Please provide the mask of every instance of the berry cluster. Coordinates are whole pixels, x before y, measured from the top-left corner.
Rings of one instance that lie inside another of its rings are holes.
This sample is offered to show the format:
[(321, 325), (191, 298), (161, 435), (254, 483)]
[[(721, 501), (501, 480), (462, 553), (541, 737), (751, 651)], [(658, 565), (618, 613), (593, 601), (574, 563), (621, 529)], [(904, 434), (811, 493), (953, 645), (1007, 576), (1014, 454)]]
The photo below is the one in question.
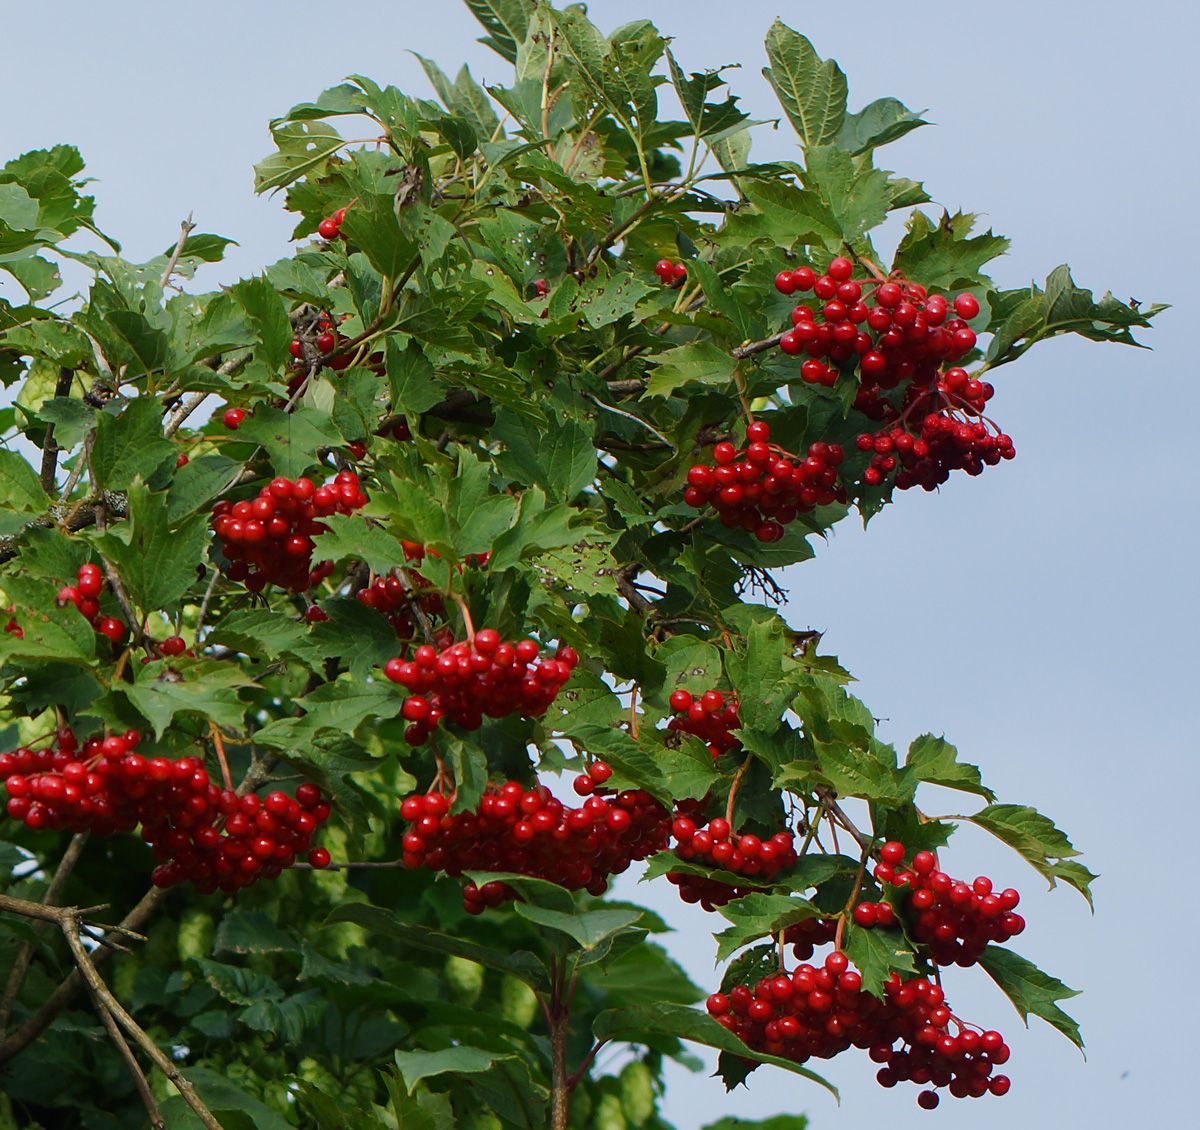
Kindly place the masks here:
[[(318, 352), (323, 355), (331, 353), (338, 344), (340, 336), (332, 319), (328, 313), (323, 312), (318, 315), (316, 328), (318, 332), (313, 340), (313, 344)], [(291, 356), (300, 362), (305, 360), (304, 341), (299, 337), (292, 339), (289, 349)]]
[(569, 646), (560, 646), (553, 657), (538, 661), (539, 645), (529, 638), (515, 643), (502, 641), (494, 628), (477, 631), (471, 640), (448, 645), (439, 651), (428, 643), (415, 648), (411, 659), (396, 657), (385, 664), (385, 677), (415, 693), (405, 699), (400, 713), (409, 724), (404, 735), (410, 745), (421, 745), (443, 719), (470, 731), (480, 728), (484, 717), (499, 718), (516, 712), (526, 718), (544, 713), (578, 662), (578, 654)]
[[(970, 884), (955, 880), (938, 868), (935, 856), (929, 851), (916, 852), (908, 867), (902, 866), (906, 853), (903, 843), (891, 841), (883, 845), (874, 874), (879, 881), (909, 891), (908, 903), (915, 916), (910, 930), (914, 939), (929, 946), (930, 956), (939, 965), (956, 964), (965, 968), (975, 964), (989, 942), (1003, 943), (1024, 930), (1025, 920), (1014, 912), (1020, 898), (1019, 893), (1011, 887), (995, 894), (990, 878), (979, 876)], [(867, 914), (861, 906), (855, 909), (855, 920), (861, 926), (890, 925), (880, 917), (865, 921)], [(889, 904), (881, 903), (871, 905), (878, 908)]]
[(661, 282), (665, 285), (679, 287), (686, 280), (688, 273), (686, 265), (682, 262), (675, 262), (664, 258), (657, 262), (654, 269)]
[(809, 918), (785, 928), (783, 941), (792, 947), (791, 953), (798, 961), (806, 961), (811, 958), (816, 947), (835, 940), (838, 926), (838, 918)]
[(837, 485), (839, 467), (845, 456), (839, 444), (812, 443), (805, 457), (793, 456), (769, 441), (769, 425), (759, 420), (747, 426), (747, 447), (740, 450), (728, 441), (714, 445), (715, 468), (700, 463), (689, 468), (684, 501), (695, 509), (711, 504), (726, 528), (740, 527), (752, 533), (759, 541), (771, 543), (784, 537), (784, 526), (815, 507), (847, 499), (845, 489)]
[[(968, 398), (973, 386), (985, 384), (973, 379), (966, 380), (962, 396), (951, 390), (966, 377), (966, 371), (955, 367), (931, 390), (912, 385), (897, 419), (875, 433), (860, 433), (855, 442), (859, 450), (873, 454), (862, 478), (869, 485), (878, 485), (894, 470), (897, 490), (919, 486), (930, 492), (947, 481), (952, 470), (963, 470), (975, 477), (987, 466), (1016, 457), (1012, 439), (980, 415), (986, 396)], [(912, 431), (913, 421), (920, 421)], [(984, 390), (990, 395), (990, 384)]]
[[(415, 569), (408, 569), (405, 574), (412, 587), (407, 587), (398, 570), (394, 570), (385, 575), (376, 576), (370, 584), (356, 593), (356, 600), (388, 617), (399, 639), (413, 639), (418, 626), (413, 607), (414, 603), (427, 617), (442, 617), (445, 613), (444, 599), (438, 591), (430, 591), (429, 582)], [(410, 541), (401, 541), (406, 564), (413, 563), (420, 565), (427, 553), (435, 557), (439, 556), (436, 551)], [(465, 565), (482, 567), (489, 560), (490, 552), (466, 555)], [(436, 634), (440, 646), (449, 646), (452, 636), (441, 642), (441, 631)], [(463, 566), (458, 567), (461, 574)]]
[[(272, 878), (295, 862), (297, 854), (309, 851), (313, 834), (331, 811), (315, 784), (301, 784), (294, 799), (281, 791), (268, 794), (262, 801), (256, 794), (239, 795), (212, 782), (199, 758), (147, 758), (135, 752), (142, 736), (138, 731), (86, 740), (81, 748), (72, 730), (64, 727), (44, 749), (21, 748), (0, 756), (0, 774), (8, 794), (7, 814), (34, 830), (68, 828), (75, 832), (90, 831), (98, 835), (133, 832), (139, 825), (159, 864), (151, 875), (155, 885), (166, 888), (191, 879), (199, 893), (232, 892), (265, 877)], [(320, 848), (311, 850), (308, 860), (315, 866), (327, 866), (329, 854)]]
[[(471, 870), (518, 873), (598, 895), (607, 889), (608, 877), (666, 847), (671, 823), (666, 809), (642, 789), (616, 793), (602, 787), (612, 774), (608, 766), (596, 761), (587, 770), (591, 793), (579, 808), (566, 807), (541, 784), (529, 790), (517, 782), (490, 785), (474, 811), (449, 815), (449, 799), (437, 792), (406, 797), (400, 810), (409, 827), (403, 838), (404, 865), (414, 869), (423, 866), (456, 878)], [(478, 885), (469, 882), (464, 890), (464, 908), (473, 915), (517, 896), (511, 887), (497, 880)]]
[(707, 1012), (753, 1049), (803, 1064), (813, 1058), (828, 1059), (853, 1047), (868, 1049), (872, 1060), (885, 1065), (877, 1074), (878, 1083), (888, 1088), (903, 1080), (933, 1087), (917, 1096), (920, 1107), (933, 1110), (940, 1100), (936, 1088), (947, 1087), (954, 1097), (980, 1097), (985, 1094), (1004, 1095), (1011, 1085), (1007, 1076), (991, 1074), (994, 1066), (1006, 1062), (1010, 1052), (999, 1033), (968, 1028), (953, 1015), (939, 986), (922, 977), (903, 981), (894, 973), (886, 984), (882, 1000), (862, 991), (862, 980), (841, 951), (833, 951), (819, 968), (804, 963), (788, 974), (760, 979), (753, 989), (743, 984), (708, 997)]
[(741, 741), (730, 732), (740, 727), (737, 697), (733, 696), (728, 701), (720, 691), (710, 690), (697, 697), (680, 688), (670, 695), (669, 704), (675, 714), (667, 723), (668, 730), (694, 735), (705, 742), (714, 759), (726, 753), (736, 753), (742, 749)]
[[(732, 835), (729, 821), (722, 817), (713, 818), (704, 828), (699, 828), (690, 816), (677, 814), (670, 829), (677, 843), (675, 854), (681, 860), (698, 862), (768, 883), (780, 872), (790, 869), (797, 860), (791, 832), (781, 830), (765, 841), (752, 834)], [(680, 897), (687, 903), (696, 903), (710, 911), (748, 893), (752, 888), (733, 885), (708, 877), (669, 872), (667, 879), (679, 888)]]
[(849, 259), (838, 257), (829, 262), (826, 274), (819, 276), (808, 266), (778, 274), (775, 280), (776, 289), (787, 295), (812, 291), (821, 307), (796, 306), (791, 315), (793, 328), (783, 334), (778, 345), (788, 355), (808, 354), (800, 375), (804, 382), (832, 386), (840, 374), (837, 365), (858, 366), (863, 389), (892, 389), (908, 378), (928, 384), (943, 361), (956, 362), (976, 345), (976, 335), (966, 322), (979, 314), (979, 302), (968, 292), (954, 298), (952, 315), (949, 299), (940, 295), (928, 296), (924, 287), (904, 280), (853, 279), (854, 265)]
[(68, 603), (73, 604), (98, 632), (114, 643), (120, 643), (125, 637), (129, 628), (120, 619), (101, 614), (99, 600), (106, 582), (99, 566), (86, 562), (78, 568), (76, 585), (61, 588), (57, 598), (58, 607), (65, 607)]
[(228, 572), (231, 579), (244, 582), (250, 592), (260, 592), (269, 582), (301, 593), (330, 574), (333, 563), (324, 562), (312, 567), (313, 537), (328, 530), (320, 519), (335, 513), (348, 514), (365, 505), (367, 499), (354, 472), (339, 472), (332, 483), (317, 488), (310, 479), (275, 478), (254, 500), (235, 503), (221, 500), (212, 507), (212, 528), (221, 541), (224, 556), (231, 562)]

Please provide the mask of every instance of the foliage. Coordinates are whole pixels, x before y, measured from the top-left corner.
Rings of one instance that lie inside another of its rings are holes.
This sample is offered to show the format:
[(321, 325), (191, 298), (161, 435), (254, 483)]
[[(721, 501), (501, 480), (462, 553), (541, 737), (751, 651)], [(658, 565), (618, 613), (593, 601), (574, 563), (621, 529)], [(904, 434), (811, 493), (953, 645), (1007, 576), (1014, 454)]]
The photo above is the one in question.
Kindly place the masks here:
[[(531, 879), (510, 881), (521, 900), (470, 917), (457, 880), (403, 867), (402, 798), (451, 781), (471, 808), (488, 780), (532, 783), (603, 760), (612, 783), (767, 838), (786, 823), (804, 840), (797, 870), (739, 892), (717, 933), (725, 957), (818, 914), (835, 920), (875, 888), (865, 865), (886, 839), (936, 851), (965, 818), (1007, 842), (1045, 878), (1089, 893), (1090, 875), (1065, 835), (1035, 809), (997, 799), (944, 738), (919, 736), (901, 764), (837, 662), (752, 594), (770, 587), (770, 570), (811, 558), (830, 527), (856, 509), (865, 521), (890, 500), (895, 481), (872, 481), (852, 360), (832, 387), (799, 379), (799, 362), (774, 350), (794, 302), (772, 285), (776, 274), (840, 257), (939, 294), (975, 296), (982, 344), (961, 359), (976, 380), (1058, 333), (1129, 344), (1154, 314), (1080, 288), (1062, 266), (1039, 287), (999, 291), (984, 269), (1008, 244), (967, 215), (937, 214), (921, 184), (876, 167), (876, 149), (926, 123), (892, 97), (850, 113), (845, 75), (779, 21), (767, 33), (768, 78), (800, 140), (801, 162), (752, 163), (750, 123), (718, 71), (685, 74), (652, 23), (638, 20), (604, 36), (576, 4), (561, 11), (527, 0), (467, 0), (514, 79), (483, 90), (464, 67), (453, 80), (422, 58), (437, 103), (355, 75), (270, 123), (276, 149), (256, 167), (257, 191), (279, 193), (296, 219), (296, 252), (232, 287), (194, 294), (181, 285), (230, 241), (197, 233), (145, 264), (70, 247), (73, 234), (95, 230), (78, 152), (68, 146), (22, 155), (0, 170), (0, 266), (22, 285), (27, 303), (0, 302), (0, 376), (16, 396), (0, 416), (0, 584), (12, 621), (0, 640), (5, 750), (71, 724), (80, 734), (141, 729), (146, 756), (204, 755), (217, 775), (217, 732), (232, 770), (260, 786), (275, 764), (317, 782), (335, 801), (322, 841), (344, 870), (293, 869), (236, 895), (177, 886), (159, 903), (141, 943), (105, 967), (115, 994), (180, 1065), (225, 1127), (530, 1127), (546, 1123), (572, 1071), (569, 1126), (655, 1130), (664, 1058), (698, 1067), (688, 1041), (721, 1049), (730, 1086), (758, 1062), (811, 1071), (745, 1045), (693, 1006), (705, 995), (651, 937), (665, 929), (652, 913)], [(583, 659), (545, 714), (442, 729), (422, 746), (405, 742), (404, 695), (381, 671), (406, 646), (384, 614), (352, 597), (411, 558), (412, 583), (433, 625), (465, 639), (478, 627), (576, 650)], [(146, 1112), (104, 1029), (79, 997), (24, 1051), (0, 1044), (6, 1076), (0, 1125), (133, 1129)], [(275, 477), (324, 479), (352, 467), (370, 500), (316, 534), (315, 557), (332, 565), (307, 591), (243, 585), (208, 528), (213, 503), (251, 499)], [(742, 446), (752, 417), (786, 450), (841, 444), (840, 496), (801, 514), (779, 540), (759, 540), (683, 503), (689, 469), (723, 440)], [(88, 842), (61, 898), (128, 912), (154, 865), (148, 845), (124, 834)], [(70, 834), (6, 819), (0, 830), (0, 877), (9, 896), (40, 901)], [(1018, 1006), (1080, 1039), (1058, 1002), (1072, 991), (1010, 951), (991, 946), (981, 962)], [(716, 756), (669, 724), (673, 691), (733, 695), (742, 711), (736, 745)], [(48, 933), (38, 938), (7, 1028), (18, 1036), (72, 965), (68, 950)], [(929, 970), (929, 953), (905, 930), (884, 942), (852, 928), (846, 944), (877, 990), (891, 971)], [(101, 612), (132, 631), (113, 643), (57, 597), (85, 562), (105, 562), (124, 585), (104, 592)], [(930, 783), (986, 802), (973, 815), (927, 821), (917, 806)], [(48, 304), (65, 257), (93, 273), (87, 297), (73, 313)], [(908, 226), (890, 270), (882, 270), (869, 232), (898, 210)], [(150, 1078), (169, 1127), (198, 1124), (159, 1071)], [(11, 917), (0, 928), (0, 973), (8, 977), (31, 928)], [(732, 882), (726, 872), (659, 854), (650, 871)], [(598, 1039), (631, 1049), (618, 1074), (597, 1071), (589, 1055)], [(378, 145), (346, 145), (341, 119), (367, 117)], [(660, 117), (659, 93), (670, 82), (685, 120)], [(836, 821), (854, 857), (825, 845)], [(333, 238), (309, 238), (344, 208)], [(684, 264), (668, 286), (655, 264)], [(803, 1126), (795, 1115), (759, 1126)]]

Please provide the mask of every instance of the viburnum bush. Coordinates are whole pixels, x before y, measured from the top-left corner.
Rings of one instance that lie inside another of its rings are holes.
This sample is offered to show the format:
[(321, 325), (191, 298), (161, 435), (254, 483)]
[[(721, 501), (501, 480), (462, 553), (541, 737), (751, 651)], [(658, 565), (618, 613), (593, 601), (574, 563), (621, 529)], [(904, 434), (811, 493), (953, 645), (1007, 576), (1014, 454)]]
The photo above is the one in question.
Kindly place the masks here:
[[(3, 926), (0, 930), (0, 1125), (277, 1127), (666, 1127), (658, 1111), (664, 1058), (699, 1067), (689, 1042), (715, 1049), (729, 1088), (766, 1063), (820, 1082), (821, 1061), (844, 1053), (886, 1088), (910, 1083), (921, 1107), (1021, 1086), (997, 1017), (954, 1013), (959, 971), (978, 964), (1016, 1004), (1081, 1042), (1059, 1002), (1073, 992), (1009, 947), (1027, 928), (1009, 870), (994, 884), (949, 846), (962, 821), (994, 833), (1047, 880), (1088, 893), (1092, 877), (1063, 831), (1019, 798), (998, 798), (946, 739), (924, 733), (898, 755), (808, 623), (832, 610), (753, 600), (854, 510), (865, 522), (899, 491), (1002, 470), (1021, 444), (1004, 430), (1003, 365), (1064, 332), (1128, 345), (1156, 312), (1080, 289), (1062, 266), (1040, 286), (1001, 291), (984, 272), (1008, 241), (934, 205), (920, 182), (876, 167), (876, 150), (926, 123), (890, 97), (850, 113), (843, 72), (782, 22), (766, 34), (767, 76), (799, 141), (797, 161), (752, 162), (750, 123), (717, 70), (686, 73), (648, 20), (602, 34), (577, 5), (467, 0), (515, 77), (487, 88), (421, 59), (437, 102), (356, 76), (277, 118), (255, 185), (296, 215), (294, 254), (235, 284), (199, 294), (188, 283), (229, 241), (191, 228), (150, 263), (130, 263), (95, 225), (78, 152), (67, 146), (24, 154), (0, 169), (0, 264), (28, 294), (24, 305), (0, 300), (0, 376), (13, 395), (0, 416), (0, 632)], [(720, 979), (697, 987), (649, 935), (666, 929), (655, 913), (605, 894), (632, 865), (713, 917)], [(959, 817), (928, 811), (926, 784), (966, 792), (977, 810)], [(64, 259), (93, 276), (80, 302), (50, 302)], [(896, 212), (907, 226), (889, 263), (870, 234)], [(597, 1050), (622, 1044), (617, 1067), (597, 1068)]]

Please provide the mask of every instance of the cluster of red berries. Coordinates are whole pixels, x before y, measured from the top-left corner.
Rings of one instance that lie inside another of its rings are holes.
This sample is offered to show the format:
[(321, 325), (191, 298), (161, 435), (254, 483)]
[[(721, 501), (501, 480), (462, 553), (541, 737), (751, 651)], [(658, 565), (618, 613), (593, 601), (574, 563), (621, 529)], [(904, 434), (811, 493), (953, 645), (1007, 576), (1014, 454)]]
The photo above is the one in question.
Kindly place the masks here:
[(806, 961), (811, 958), (816, 947), (835, 940), (837, 935), (838, 919), (820, 918), (809, 918), (785, 928), (783, 942), (792, 946), (792, 955), (799, 961)]
[(300, 593), (322, 580), (332, 571), (332, 563), (324, 562), (312, 567), (313, 537), (328, 530), (320, 519), (336, 513), (347, 514), (366, 505), (367, 499), (354, 472), (340, 471), (331, 484), (318, 487), (306, 477), (294, 481), (277, 477), (251, 501), (219, 501), (212, 507), (212, 528), (221, 541), (223, 554), (231, 562), (228, 573), (232, 580), (243, 581), (251, 592), (260, 592), (269, 582)]
[(928, 296), (924, 287), (904, 280), (853, 279), (854, 264), (841, 256), (830, 261), (826, 274), (819, 276), (808, 266), (780, 273), (775, 280), (776, 289), (787, 295), (811, 291), (822, 304), (817, 310), (800, 305), (791, 312), (792, 329), (781, 336), (780, 349), (790, 355), (808, 354), (800, 375), (805, 382), (832, 386), (840, 375), (837, 365), (853, 361), (858, 367), (864, 387), (896, 388), (905, 379), (930, 380), (944, 361), (957, 361), (975, 347), (976, 335), (966, 322), (979, 314), (979, 302), (967, 292), (953, 299), (953, 314), (949, 299), (940, 295)]
[[(699, 829), (691, 817), (677, 814), (670, 829), (676, 842), (675, 855), (681, 860), (705, 864), (768, 883), (780, 872), (790, 869), (797, 860), (792, 833), (786, 830), (778, 832), (766, 840), (749, 833), (733, 834), (728, 819), (716, 817)], [(699, 903), (706, 911), (746, 894), (752, 889), (729, 884), (708, 877), (669, 873), (668, 880), (678, 887), (681, 899), (689, 903)]]
[[(613, 791), (602, 787), (612, 774), (606, 763), (595, 761), (587, 770), (591, 793), (579, 808), (566, 807), (541, 784), (529, 790), (516, 781), (490, 785), (474, 811), (449, 815), (449, 800), (440, 793), (416, 794), (405, 799), (400, 810), (409, 827), (403, 838), (404, 866), (415, 869), (423, 866), (456, 878), (466, 871), (511, 872), (547, 880), (573, 890), (585, 890), (597, 896), (606, 890), (609, 876), (623, 872), (633, 863), (666, 848), (670, 826), (668, 811), (644, 790)], [(497, 880), (478, 885), (470, 883), (464, 888), (464, 908), (474, 915), (516, 897), (511, 887)]]
[[(428, 588), (428, 581), (416, 569), (409, 569), (406, 576), (414, 588), (407, 588), (397, 570), (375, 577), (371, 584), (356, 592), (356, 599), (361, 603), (380, 612), (387, 617), (400, 639), (413, 639), (418, 625), (413, 609), (414, 603), (427, 616), (444, 617), (445, 608), (443, 596), (435, 591), (420, 591)], [(439, 556), (436, 551), (410, 541), (401, 541), (406, 563), (421, 563), (427, 552), (434, 557)], [(490, 550), (479, 554), (468, 554), (464, 562), (468, 566), (484, 566), (490, 558)], [(447, 647), (452, 641), (452, 635), (447, 633), (443, 641), (443, 629), (434, 634), (439, 647)], [(464, 566), (458, 565), (460, 574)]]
[(664, 258), (657, 262), (654, 269), (656, 274), (664, 285), (677, 286), (682, 285), (688, 274), (686, 265), (681, 262), (674, 262)]
[[(914, 384), (909, 391), (919, 393), (907, 402), (897, 421), (886, 426), (876, 433), (861, 433), (855, 442), (860, 451), (873, 453), (863, 478), (868, 485), (878, 485), (895, 469), (895, 487), (905, 490), (917, 486), (930, 491), (947, 481), (952, 470), (963, 470), (972, 476), (980, 474), (985, 466), (1014, 458), (1016, 454), (1012, 439), (983, 418), (969, 419), (981, 411), (983, 399), (968, 402), (965, 397), (941, 390), (942, 385), (949, 387), (950, 379), (965, 376), (965, 369), (951, 369), (935, 389), (919, 389)], [(920, 423), (916, 431), (910, 431), (910, 415)], [(982, 382), (968, 381), (968, 385)]]
[(0, 756), (0, 774), (8, 794), (7, 814), (34, 830), (66, 828), (103, 835), (132, 832), (139, 826), (158, 863), (151, 880), (161, 888), (191, 880), (199, 892), (233, 891), (265, 878), (275, 877), (306, 851), (313, 866), (328, 866), (330, 856), (323, 848), (310, 849), (312, 837), (331, 812), (315, 784), (301, 784), (293, 797), (274, 791), (261, 801), (256, 794), (238, 795), (213, 783), (199, 758), (146, 758), (136, 752), (141, 736), (138, 731), (89, 739), (80, 747), (73, 730), (64, 727), (49, 745), (37, 750), (24, 747)]
[[(1020, 900), (1019, 892), (1011, 888), (994, 893), (992, 881), (984, 876), (977, 877), (971, 884), (955, 880), (937, 867), (936, 857), (929, 851), (916, 852), (908, 867), (902, 866), (906, 853), (904, 844), (889, 840), (880, 851), (881, 861), (873, 871), (878, 881), (909, 890), (908, 903), (915, 915), (910, 931), (914, 939), (929, 946), (930, 956), (939, 965), (955, 964), (964, 967), (974, 965), (989, 942), (1002, 943), (1024, 931), (1026, 921), (1014, 911)], [(883, 920), (860, 921), (861, 907), (855, 909), (855, 920), (860, 926), (887, 925)]]
[[(331, 353), (337, 346), (340, 336), (332, 319), (328, 313), (322, 312), (318, 317), (317, 327), (318, 331), (313, 343), (317, 351), (322, 355)], [(299, 336), (292, 340), (289, 349), (291, 356), (301, 362), (305, 359), (304, 342)]]
[(710, 690), (697, 697), (680, 688), (670, 694), (669, 704), (675, 714), (667, 723), (668, 730), (693, 735), (705, 742), (714, 759), (726, 753), (736, 753), (742, 749), (741, 741), (730, 732), (740, 727), (737, 698), (733, 695), (728, 701), (720, 691)]
[(340, 228), (348, 208), (344, 207), (339, 209), (331, 216), (319, 222), (317, 230), (322, 239), (329, 241), (341, 237)]
[(695, 509), (711, 504), (725, 527), (749, 530), (759, 541), (770, 543), (783, 538), (785, 526), (815, 507), (847, 499), (845, 489), (837, 484), (839, 467), (845, 456), (839, 444), (813, 443), (802, 460), (769, 442), (769, 424), (759, 420), (747, 426), (747, 447), (740, 450), (727, 441), (716, 444), (713, 451), (716, 467), (698, 463), (688, 470), (684, 501)]
[(73, 604), (92, 625), (96, 632), (105, 636), (114, 643), (120, 643), (125, 637), (128, 630), (127, 625), (119, 619), (101, 614), (99, 599), (106, 583), (101, 569), (96, 564), (86, 563), (78, 568), (76, 585), (61, 587), (57, 599), (58, 607), (65, 607), (68, 603)]
[(421, 745), (443, 719), (468, 730), (477, 730), (485, 717), (499, 718), (516, 712), (525, 718), (539, 715), (548, 708), (578, 662), (578, 653), (567, 645), (560, 646), (553, 657), (539, 660), (539, 644), (528, 638), (514, 643), (501, 640), (495, 629), (481, 629), (470, 640), (451, 644), (439, 650), (425, 643), (415, 649), (411, 659), (400, 657), (387, 661), (384, 671), (387, 678), (413, 692), (402, 704), (401, 715), (409, 723), (404, 735), (410, 745)]
[(940, 987), (922, 977), (903, 982), (895, 973), (888, 980), (882, 1000), (862, 990), (862, 980), (841, 951), (833, 951), (819, 968), (803, 963), (791, 973), (760, 979), (753, 988), (742, 984), (707, 998), (708, 1013), (753, 1049), (802, 1064), (813, 1058), (828, 1059), (853, 1047), (868, 1049), (872, 1061), (886, 1065), (877, 1074), (878, 1083), (888, 1088), (903, 1080), (933, 1087), (917, 1096), (920, 1107), (932, 1110), (940, 1101), (936, 1088), (947, 1087), (956, 1098), (1006, 1094), (1011, 1084), (1005, 1075), (992, 1076), (993, 1067), (1007, 1061), (1010, 1052), (999, 1033), (968, 1028), (951, 1013)]

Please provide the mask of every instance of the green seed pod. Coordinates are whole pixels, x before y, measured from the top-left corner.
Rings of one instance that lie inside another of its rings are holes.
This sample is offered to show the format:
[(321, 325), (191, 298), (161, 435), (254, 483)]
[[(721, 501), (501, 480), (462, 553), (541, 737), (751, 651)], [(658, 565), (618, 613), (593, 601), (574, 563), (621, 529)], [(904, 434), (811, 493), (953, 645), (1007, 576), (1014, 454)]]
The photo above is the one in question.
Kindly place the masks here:
[(453, 955), (447, 958), (444, 968), (444, 975), (451, 996), (456, 1004), (470, 1006), (479, 998), (484, 982), (484, 968), (478, 963)]
[(528, 1028), (532, 1023), (537, 1013), (537, 999), (532, 989), (523, 982), (509, 975), (504, 975), (501, 986), (501, 1006), (503, 1018), (523, 1028)]
[(194, 906), (186, 909), (180, 916), (177, 939), (177, 949), (180, 962), (210, 957), (215, 931), (215, 922), (207, 910)]
[(619, 1074), (621, 1108), (630, 1126), (641, 1127), (655, 1111), (656, 1101), (652, 1074), (646, 1064), (640, 1060), (634, 1060), (626, 1065)]
[(603, 1094), (596, 1103), (593, 1119), (594, 1130), (628, 1130), (628, 1124), (623, 1112), (620, 1098), (615, 1094)]

